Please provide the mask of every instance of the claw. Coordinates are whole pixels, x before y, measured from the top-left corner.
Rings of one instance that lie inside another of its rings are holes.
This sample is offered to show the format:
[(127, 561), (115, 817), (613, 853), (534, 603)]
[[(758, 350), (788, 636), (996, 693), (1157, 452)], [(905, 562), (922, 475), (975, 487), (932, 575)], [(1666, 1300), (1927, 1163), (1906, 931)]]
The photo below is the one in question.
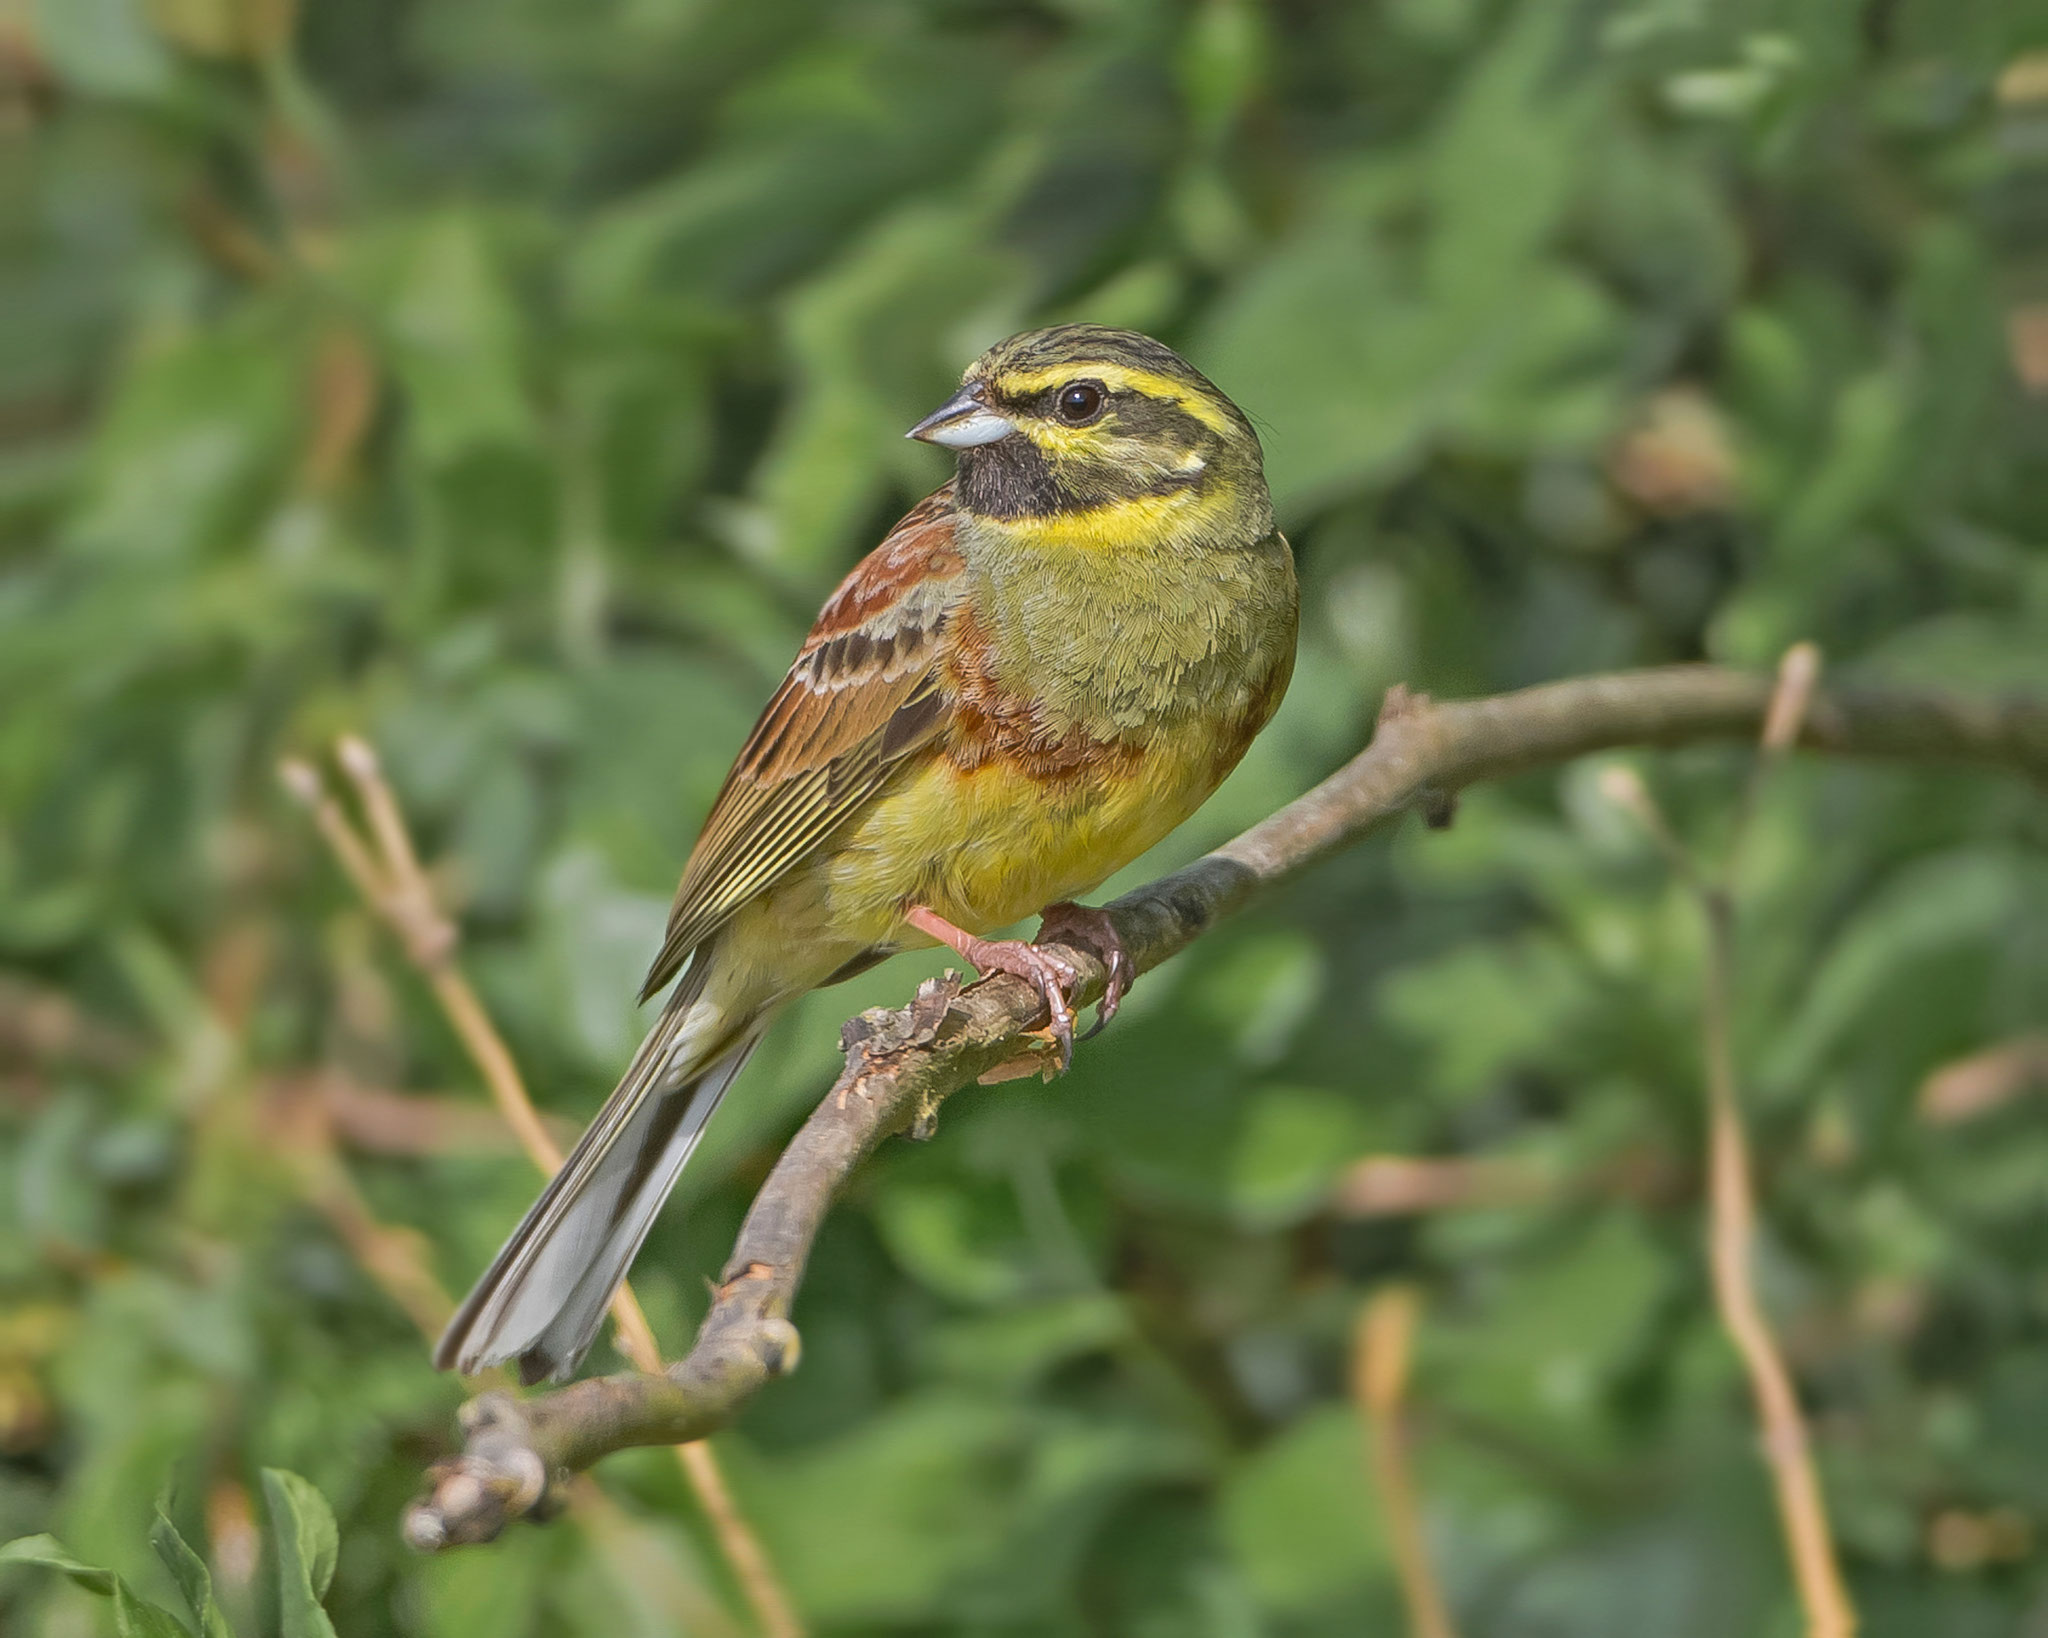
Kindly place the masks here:
[(1057, 1067), (1062, 1074), (1072, 1064), (1075, 1016), (1067, 995), (1080, 975), (1068, 963), (1031, 943), (1020, 940), (983, 940), (976, 938), (960, 952), (984, 977), (993, 972), (1010, 973), (1033, 985), (1045, 1003), (1049, 1017), (1049, 1032), (1057, 1048)]
[(1134, 964), (1110, 915), (1103, 909), (1063, 901), (1046, 907), (1034, 944), (1041, 945), (1052, 942), (1069, 944), (1089, 951), (1101, 961), (1106, 971), (1105, 987), (1094, 1024), (1079, 1038), (1085, 1041), (1100, 1033), (1116, 1014), (1135, 974)]

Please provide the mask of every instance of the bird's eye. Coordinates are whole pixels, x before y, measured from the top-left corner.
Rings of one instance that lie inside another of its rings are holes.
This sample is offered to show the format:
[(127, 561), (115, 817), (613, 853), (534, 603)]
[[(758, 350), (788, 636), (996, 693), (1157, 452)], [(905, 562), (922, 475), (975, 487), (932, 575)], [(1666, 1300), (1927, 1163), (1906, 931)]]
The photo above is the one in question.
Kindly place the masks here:
[(1103, 389), (1093, 382), (1081, 381), (1070, 384), (1059, 391), (1056, 402), (1057, 413), (1067, 423), (1077, 426), (1090, 422), (1101, 412), (1105, 399)]

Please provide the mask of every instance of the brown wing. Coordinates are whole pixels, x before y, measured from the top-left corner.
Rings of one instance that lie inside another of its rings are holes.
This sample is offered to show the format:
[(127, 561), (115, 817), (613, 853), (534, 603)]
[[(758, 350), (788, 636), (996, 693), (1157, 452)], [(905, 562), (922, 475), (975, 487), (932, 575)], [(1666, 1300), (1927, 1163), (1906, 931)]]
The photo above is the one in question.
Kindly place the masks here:
[(739, 754), (682, 875), (664, 944), (642, 988), (642, 1000), (670, 982), (692, 950), (748, 900), (779, 879), (872, 795), (899, 760), (935, 736), (945, 712), (936, 672), (942, 636), (963, 585), (950, 484), (917, 505), (851, 573), (827, 602), (797, 658)]

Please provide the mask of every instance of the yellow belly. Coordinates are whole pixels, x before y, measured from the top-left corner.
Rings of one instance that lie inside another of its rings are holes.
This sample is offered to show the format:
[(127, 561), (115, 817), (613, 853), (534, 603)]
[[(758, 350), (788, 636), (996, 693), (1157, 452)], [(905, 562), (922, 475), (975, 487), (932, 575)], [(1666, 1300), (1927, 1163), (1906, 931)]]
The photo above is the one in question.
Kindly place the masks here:
[(965, 930), (983, 935), (1033, 915), (1050, 903), (1084, 894), (1170, 832), (1206, 798), (1219, 775), (1213, 739), (1189, 728), (1138, 756), (1121, 758), (1114, 772), (1086, 771), (1059, 779), (1036, 778), (1009, 762), (990, 762), (968, 772), (936, 752), (915, 759), (833, 842), (741, 909), (718, 938), (718, 1001), (749, 1012), (805, 992), (870, 951), (926, 947), (934, 942), (901, 920), (905, 908), (921, 903)]
[(873, 929), (875, 943), (922, 943), (899, 919), (904, 906), (919, 902), (970, 932), (985, 933), (1035, 913), (1047, 904), (1087, 892), (1174, 829), (1206, 798), (1213, 784), (1214, 749), (1191, 732), (1157, 741), (1142, 754), (1119, 759), (1115, 768), (1054, 779), (1036, 778), (1009, 762), (991, 762), (964, 772), (942, 755), (920, 760), (837, 841), (823, 862), (833, 922)]

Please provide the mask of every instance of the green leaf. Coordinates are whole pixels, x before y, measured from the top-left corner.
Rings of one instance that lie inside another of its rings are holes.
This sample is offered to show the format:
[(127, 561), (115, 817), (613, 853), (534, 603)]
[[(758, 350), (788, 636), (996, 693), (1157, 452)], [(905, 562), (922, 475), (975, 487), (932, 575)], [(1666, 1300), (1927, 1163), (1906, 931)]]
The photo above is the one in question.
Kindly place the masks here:
[(280, 1627), (283, 1638), (335, 1638), (334, 1629), (319, 1601), (332, 1579), (338, 1551), (338, 1535), (332, 1512), (317, 1490), (304, 1478), (284, 1470), (265, 1468), (261, 1475), (275, 1539), (279, 1581)]
[(934, 1357), (940, 1368), (963, 1381), (983, 1388), (1004, 1384), (1025, 1385), (1040, 1379), (1053, 1368), (1091, 1354), (1104, 1352), (1132, 1335), (1132, 1324), (1120, 1300), (1107, 1294), (1090, 1292), (951, 1320), (936, 1330), (933, 1340)]
[(1331, 1405), (1304, 1415), (1249, 1458), (1228, 1481), (1222, 1497), (1222, 1527), (1236, 1561), (1262, 1602), (1280, 1609), (1301, 1609), (1320, 1604), (1385, 1572), (1386, 1552), (1377, 1509), (1367, 1478), (1367, 1444), (1358, 1417), (1347, 1406)]
[(1177, 66), (1180, 84), (1196, 122), (1208, 132), (1221, 134), (1252, 98), (1269, 69), (1270, 47), (1264, 15), (1258, 7), (1239, 0), (1208, 0), (1192, 18), (1180, 43)]
[(469, 209), (454, 209), (428, 217), (411, 229), (390, 234), (369, 256), (364, 275), (384, 323), (385, 339), (406, 395), (411, 440), (429, 466), (446, 466), (482, 449), (530, 449), (535, 439), (535, 418), (523, 379), (527, 350), (524, 321), (485, 223)]
[(210, 1574), (204, 1562), (185, 1540), (160, 1505), (150, 1532), (151, 1545), (177, 1584), (198, 1627), (200, 1638), (235, 1638), (214, 1597)]
[(797, 386), (790, 409), (761, 464), (760, 497), (772, 528), (766, 545), (775, 563), (798, 572), (815, 572), (843, 561), (892, 466), (917, 482), (929, 481), (933, 468), (900, 434), (942, 395), (959, 358), (932, 358), (920, 344), (939, 317), (999, 334), (1012, 323), (1003, 300), (1016, 281), (1012, 262), (993, 248), (979, 213), (919, 207), (895, 214), (876, 227), (855, 251), (791, 299), (786, 324)]
[[(68, 532), (74, 550), (163, 566), (244, 541), (293, 447), (289, 435), (300, 387), (294, 352), (271, 325), (250, 321), (234, 328), (176, 337), (155, 350), (131, 372), (109, 404)], [(161, 600), (147, 611), (150, 621), (171, 621), (179, 600)], [(180, 584), (183, 598), (198, 593), (198, 581)], [(246, 600), (248, 581), (233, 582)]]
[(1505, 1260), (1482, 1277), (1482, 1251), (1499, 1228), (1482, 1214), (1444, 1214), (1431, 1221), (1426, 1235), (1432, 1254), (1457, 1259), (1473, 1271), (1467, 1307), (1434, 1320), (1427, 1380), (1431, 1397), (1496, 1425), (1515, 1426), (1523, 1439), (1584, 1460), (1616, 1433), (1608, 1399), (1625, 1370), (1668, 1276), (1657, 1246), (1630, 1213), (1612, 1210), (1571, 1235), (1557, 1234), (1542, 1261)]
[(971, 1576), (977, 1566), (1001, 1560), (1005, 1532), (1018, 1504), (1016, 1467), (1029, 1447), (1029, 1427), (1018, 1407), (928, 1392), (864, 1421), (840, 1438), (804, 1448), (761, 1474), (743, 1495), (806, 1613), (822, 1623), (930, 1623), (944, 1613), (949, 1585)]
[(1277, 1086), (1263, 1089), (1249, 1101), (1234, 1146), (1224, 1192), (1236, 1218), (1249, 1225), (1271, 1229), (1298, 1221), (1321, 1206), (1342, 1169), (1365, 1149), (1366, 1125), (1358, 1110), (1345, 1098), (1323, 1089)]
[(873, 1207), (877, 1227), (897, 1262), (930, 1287), (961, 1303), (997, 1305), (1016, 1301), (1028, 1293), (1033, 1278), (1027, 1248), (1013, 1209), (999, 1196), (947, 1182), (894, 1178), (878, 1193)]
[(474, 1638), (481, 1633), (496, 1638), (525, 1638), (538, 1624), (550, 1567), (550, 1556), (535, 1543), (532, 1549), (494, 1552), (463, 1552), (434, 1555), (420, 1566), (419, 1584), (428, 1631), (437, 1638)]
[(32, 35), (62, 79), (78, 90), (111, 98), (151, 100), (164, 96), (174, 83), (175, 63), (149, 25), (141, 0), (43, 0), (32, 8)]
[(52, 1536), (45, 1534), (21, 1538), (0, 1547), (0, 1564), (21, 1563), (55, 1570), (85, 1590), (113, 1601), (117, 1632), (124, 1638), (192, 1638), (187, 1629), (171, 1613), (133, 1593), (115, 1572), (78, 1561)]
[(189, 1629), (167, 1610), (137, 1595), (123, 1582), (117, 1580), (112, 1594), (116, 1627), (121, 1638), (191, 1638)]
[(1835, 1051), (1855, 1039), (1858, 1022), (1872, 1018), (1877, 1008), (1902, 1006), (1915, 984), (1927, 982), (1936, 966), (1990, 944), (2000, 927), (2016, 922), (2041, 900), (2048, 885), (2027, 858), (1998, 849), (1965, 849), (1927, 859), (1868, 893), (1832, 942), (1798, 1008), (1765, 1059), (1758, 1079), (1773, 1087), (1790, 1088), (1810, 1083)]
[(84, 1564), (77, 1560), (50, 1535), (40, 1534), (17, 1539), (0, 1547), (0, 1564), (23, 1563), (56, 1570), (87, 1590), (102, 1596), (110, 1596), (119, 1578), (113, 1571)]
[[(1202, 362), (1254, 416), (1270, 422), (1266, 470), (1282, 514), (1301, 513), (1356, 486), (1409, 469), (1437, 439), (1452, 437), (1538, 448), (1590, 442), (1608, 423), (1619, 314), (1606, 294), (1553, 251), (1586, 168), (1592, 103), (1559, 69), (1561, 12), (1524, 4), (1470, 69), (1425, 139), (1426, 151), (1408, 166), (1367, 158), (1333, 170), (1293, 231), (1241, 277), (1205, 320)], [(1400, 224), (1414, 212), (1432, 224), (1420, 242)]]
[[(1461, 945), (1442, 957), (1398, 968), (1381, 985), (1380, 1005), (1387, 1020), (1432, 1048), (1436, 1085), (1454, 1099), (1478, 1094), (1509, 1068), (1552, 1060), (1583, 1028), (1582, 1021), (1598, 1000), (1581, 961), (1559, 939), (1535, 932), (1502, 939)], [(1487, 1021), (1484, 1030), (1472, 1027), (1476, 1018)]]

